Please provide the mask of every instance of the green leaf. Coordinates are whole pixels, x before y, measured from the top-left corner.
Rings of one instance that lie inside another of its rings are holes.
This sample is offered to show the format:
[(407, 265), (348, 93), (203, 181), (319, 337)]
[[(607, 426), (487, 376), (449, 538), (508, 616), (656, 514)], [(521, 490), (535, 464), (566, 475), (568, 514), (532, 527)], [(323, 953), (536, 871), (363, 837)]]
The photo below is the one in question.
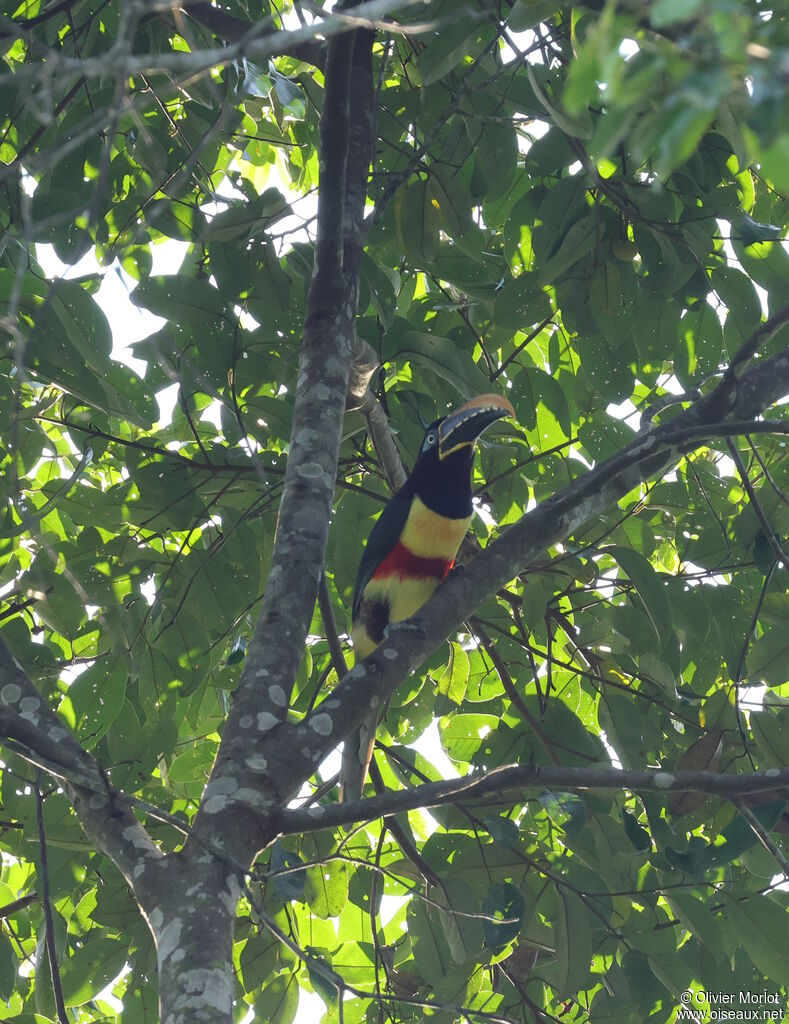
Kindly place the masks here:
[(389, 328), (394, 318), (397, 300), (396, 290), (392, 279), (398, 276), (392, 271), (379, 267), (366, 252), (362, 252), (360, 268), (362, 279), (367, 285), (370, 291), (370, 300), (375, 311), (385, 328)]
[(442, 229), (452, 238), (462, 238), (474, 224), (471, 212), (472, 202), (467, 186), (460, 175), (452, 169), (439, 164), (431, 165), (431, 175), (428, 181), (431, 203), (438, 208)]
[(247, 939), (239, 956), (239, 961), (245, 992), (250, 993), (261, 988), (276, 974), (279, 958), (280, 945), (278, 939), (269, 933), (265, 934), (260, 932), (251, 934)]
[(510, 28), (513, 32), (522, 32), (532, 28), (554, 14), (556, 7), (552, 0), (518, 0), (511, 8), (507, 21)]
[(408, 255), (422, 265), (433, 263), (438, 256), (439, 244), (440, 213), (438, 204), (433, 197), (427, 181), (416, 181), (400, 194), (395, 202), (395, 215), (398, 234), (402, 247)]
[(558, 126), (564, 134), (571, 138), (587, 139), (591, 138), (591, 127), (587, 117), (574, 118), (561, 109), (559, 105), (551, 100), (547, 92), (538, 81), (533, 64), (527, 63), (526, 68), (530, 83), (535, 94), (551, 118), (552, 122)]
[(587, 825), (587, 811), (586, 806), (579, 796), (568, 793), (558, 793), (544, 789), (538, 797), (540, 803), (545, 809), (551, 820), (570, 835), (576, 835)]
[(480, 746), (485, 736), (498, 725), (498, 720), (495, 716), (482, 714), (456, 714), (446, 719), (442, 719), (439, 726), (442, 745), (451, 759), (458, 762), (469, 762)]
[(470, 666), (468, 653), (454, 640), (450, 645), (450, 656), (445, 670), (437, 681), (438, 692), (448, 698), (456, 705), (462, 704), (468, 683)]
[(700, 899), (691, 893), (677, 890), (666, 896), (674, 913), (688, 930), (699, 939), (710, 952), (718, 958), (725, 957), (726, 952), (721, 919)]
[(512, 125), (483, 117), (478, 120), (466, 122), (467, 130), (475, 145), (474, 168), (470, 183), (472, 196), (491, 202), (501, 198), (507, 191), (516, 173), (518, 154), (517, 137)]
[(679, 22), (691, 21), (704, 0), (657, 0), (650, 6), (649, 15), (650, 21), (654, 28), (662, 29)]
[(486, 944), (495, 953), (499, 952), (521, 932), (527, 902), (522, 893), (512, 883), (504, 882), (491, 886), (483, 904), (482, 911), (487, 917), (483, 921), (483, 930)]
[(301, 900), (304, 896), (307, 879), (307, 871), (293, 870), (303, 863), (302, 859), (294, 852), (286, 850), (278, 839), (272, 846), (271, 850), (270, 869), (275, 872), (284, 872), (280, 874), (274, 874), (272, 881), (274, 888), (283, 899), (290, 900)]
[(651, 849), (651, 841), (649, 833), (645, 828), (640, 825), (634, 815), (630, 811), (622, 810), (622, 819), (626, 834), (636, 850), (640, 853)]
[(777, 188), (781, 190), (789, 190), (789, 138), (781, 134), (772, 144), (761, 150), (760, 155), (760, 164), (769, 181)]
[(724, 337), (729, 355), (733, 354), (745, 341), (761, 320), (761, 305), (754, 285), (745, 274), (733, 267), (718, 267), (711, 275), (712, 283), (718, 296), (728, 310), (724, 328)]
[(556, 988), (558, 995), (570, 995), (583, 988), (588, 977), (593, 956), (592, 935), (588, 911), (584, 903), (576, 893), (562, 887), (557, 887), (558, 903), (558, 914), (556, 924), (556, 955), (557, 959)]
[(629, 336), (633, 330), (637, 295), (635, 277), (631, 271), (626, 271), (609, 262), (602, 265), (593, 276), (589, 286), (590, 308), (597, 327), (606, 338), (612, 349), (616, 350)]
[(216, 742), (205, 740), (196, 743), (185, 750), (174, 759), (169, 767), (168, 778), (171, 783), (200, 781), (198, 782), (206, 783), (215, 758), (217, 747)]
[(468, 354), (453, 343), (450, 339), (413, 330), (407, 330), (403, 333), (393, 333), (392, 339), (388, 339), (387, 352), (390, 352), (389, 343), (393, 346), (389, 358), (393, 359), (406, 356), (427, 367), (455, 388), (458, 393), (468, 399), (490, 390), (490, 383)]
[(727, 911), (736, 930), (739, 940), (758, 969), (775, 982), (783, 983), (785, 979), (785, 951), (789, 942), (789, 915), (785, 903), (764, 895), (754, 893), (740, 899), (732, 896), (726, 900)]
[(0, 935), (0, 997), (8, 1003), (14, 990), (17, 972), (17, 958), (10, 940), (3, 931)]
[(298, 1007), (299, 999), (299, 988), (296, 973), (293, 972), (277, 976), (267, 984), (254, 1004), (255, 1016), (269, 1024), (293, 1024)]
[(789, 637), (784, 630), (775, 627), (770, 629), (759, 638), (749, 650), (746, 662), (746, 677), (750, 680), (757, 682), (763, 682), (770, 686), (780, 686), (787, 682), (787, 657), (789, 653)]
[(207, 281), (177, 275), (152, 277), (141, 281), (131, 294), (133, 303), (176, 324), (190, 324), (204, 328), (213, 321), (223, 321), (227, 319), (225, 304), (219, 292)]
[(60, 710), (72, 724), (81, 742), (90, 749), (100, 740), (119, 713), (124, 702), (129, 676), (129, 667), (126, 659), (117, 656), (110, 659), (100, 659), (86, 669), (70, 686), (66, 697)]
[(468, 50), (469, 36), (479, 31), (479, 27), (471, 24), (465, 19), (458, 19), (446, 26), (429, 41), (419, 56), (418, 67), (423, 86), (428, 86), (444, 77), (462, 61)]
[(497, 816), (488, 816), (483, 819), (483, 823), (492, 837), (499, 843), (508, 847), (512, 847), (516, 845), (519, 839), (519, 830), (517, 824), (509, 818)]
[[(739, 814), (721, 833), (723, 842), (709, 843), (696, 836), (692, 836), (685, 851), (678, 851), (668, 845), (665, 850), (667, 858), (671, 864), (696, 877), (701, 877), (713, 867), (731, 863), (758, 843), (758, 839), (750, 824)], [(753, 812), (767, 831), (773, 827), (782, 813), (784, 804), (781, 800), (754, 807)]]
[(232, 665), (237, 664), (243, 661), (245, 656), (248, 643), (247, 639), (243, 636), (239, 635), (234, 640), (227, 657), (227, 664)]
[(497, 324), (507, 328), (525, 330), (547, 318), (551, 312), (550, 300), (539, 285), (536, 275), (525, 271), (514, 279), (506, 282), (496, 293), (494, 305), (494, 318)]
[(342, 861), (334, 860), (308, 870), (304, 890), (304, 898), (316, 916), (324, 919), (338, 916), (347, 901), (348, 889), (348, 874), (346, 865)]
[(617, 546), (607, 550), (628, 576), (642, 601), (645, 610), (651, 622), (660, 645), (664, 646), (673, 632), (673, 614), (666, 589), (648, 559), (632, 549)]
[(410, 900), (407, 911), (408, 932), (414, 953), (414, 964), (419, 973), (432, 988), (438, 985), (447, 974), (450, 961), (449, 949), (437, 913), (434, 913), (419, 900)]
[(538, 407), (542, 405), (551, 412), (565, 436), (570, 436), (572, 428), (572, 416), (567, 398), (561, 387), (554, 378), (538, 368), (527, 366), (518, 374), (513, 382), (512, 397), (518, 416), (518, 421), (530, 429), (535, 429), (538, 424)]
[(703, 302), (698, 309), (689, 311), (683, 316), (680, 326), (680, 333), (684, 338), (687, 354), (687, 360), (682, 368), (683, 378), (690, 385), (697, 374), (707, 375), (718, 369), (723, 357), (723, 336), (722, 325), (715, 309), (709, 303)]
[(588, 254), (593, 249), (596, 239), (596, 228), (593, 216), (587, 216), (574, 224), (570, 227), (557, 250), (539, 270), (538, 282), (541, 287), (545, 287), (559, 279), (565, 272)]
[(732, 225), (733, 229), (738, 233), (743, 244), (749, 246), (756, 243), (775, 240), (781, 237), (782, 230), (780, 226), (759, 223), (747, 214), (742, 214)]
[(70, 1007), (81, 1006), (88, 1002), (121, 972), (128, 956), (128, 948), (126, 942), (108, 937), (95, 936), (60, 965), (60, 973), (65, 1004)]

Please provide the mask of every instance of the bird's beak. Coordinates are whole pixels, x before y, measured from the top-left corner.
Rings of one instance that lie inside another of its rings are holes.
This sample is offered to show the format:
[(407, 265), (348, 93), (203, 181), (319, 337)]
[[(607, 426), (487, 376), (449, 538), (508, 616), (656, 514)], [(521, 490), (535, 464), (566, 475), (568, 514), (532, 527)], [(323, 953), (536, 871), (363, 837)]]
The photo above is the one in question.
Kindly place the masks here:
[(486, 428), (496, 421), (506, 416), (515, 417), (515, 411), (509, 400), (498, 394), (484, 394), (469, 401), (447, 416), (438, 426), (439, 444), (438, 451), (439, 459), (443, 459), (465, 446), (473, 447), (479, 437)]

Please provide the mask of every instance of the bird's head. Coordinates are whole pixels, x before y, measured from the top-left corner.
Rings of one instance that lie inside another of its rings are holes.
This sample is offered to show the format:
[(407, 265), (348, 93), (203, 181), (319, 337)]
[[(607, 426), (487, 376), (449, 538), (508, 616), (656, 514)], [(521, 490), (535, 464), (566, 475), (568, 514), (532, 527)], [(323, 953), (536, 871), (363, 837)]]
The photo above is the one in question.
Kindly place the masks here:
[(416, 490), (431, 508), (438, 510), (464, 508), (463, 514), (470, 514), (471, 494), (470, 476), (475, 444), (485, 429), (501, 418), (508, 416), (515, 417), (514, 409), (509, 400), (498, 394), (484, 394), (469, 401), (446, 416), (432, 422), (426, 429), (420, 451), (411, 478)]
[(515, 418), (515, 410), (508, 399), (498, 394), (484, 394), (469, 401), (439, 421), (437, 426), (438, 442), (437, 452), (439, 461), (443, 461), (459, 451), (465, 450), (473, 453), (474, 445), (485, 429), (501, 418), (508, 416)]
[(501, 418), (508, 416), (515, 417), (514, 408), (508, 399), (498, 394), (484, 394), (469, 401), (446, 416), (432, 422), (426, 429), (418, 461), (430, 464), (435, 468), (461, 462), (470, 461), (477, 441), (485, 429)]

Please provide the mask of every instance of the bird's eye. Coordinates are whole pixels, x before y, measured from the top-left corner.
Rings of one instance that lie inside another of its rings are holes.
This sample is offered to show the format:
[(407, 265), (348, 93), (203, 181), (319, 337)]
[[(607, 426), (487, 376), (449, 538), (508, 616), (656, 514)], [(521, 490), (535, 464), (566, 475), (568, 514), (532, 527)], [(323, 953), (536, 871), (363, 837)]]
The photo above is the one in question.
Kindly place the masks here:
[(436, 444), (437, 436), (434, 431), (430, 431), (425, 437), (422, 450), (426, 451), (431, 448)]
[(428, 444), (434, 444), (436, 440), (436, 435), (432, 432), (427, 435), (426, 440)]

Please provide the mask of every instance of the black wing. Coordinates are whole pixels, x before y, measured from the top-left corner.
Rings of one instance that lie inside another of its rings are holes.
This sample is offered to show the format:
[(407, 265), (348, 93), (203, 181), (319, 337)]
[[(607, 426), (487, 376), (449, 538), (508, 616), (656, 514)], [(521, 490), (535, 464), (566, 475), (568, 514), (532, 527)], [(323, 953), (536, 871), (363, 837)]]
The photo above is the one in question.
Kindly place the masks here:
[(392, 550), (400, 537), (407, 519), (413, 497), (412, 489), (408, 482), (392, 496), (372, 528), (358, 569), (353, 598), (352, 617), (356, 620), (363, 592), (375, 570)]

